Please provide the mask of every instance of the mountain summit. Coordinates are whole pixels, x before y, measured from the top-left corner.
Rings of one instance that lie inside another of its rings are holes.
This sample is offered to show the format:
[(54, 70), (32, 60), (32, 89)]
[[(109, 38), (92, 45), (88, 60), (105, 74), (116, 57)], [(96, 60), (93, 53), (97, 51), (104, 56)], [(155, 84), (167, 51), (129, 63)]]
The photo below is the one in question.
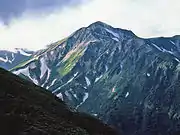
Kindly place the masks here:
[(121, 33), (119, 32), (124, 33), (134, 36), (136, 35), (132, 32), (132, 31), (124, 29), (117, 28), (113, 28), (113, 27), (103, 22), (99, 21), (98, 21), (94, 23), (93, 23), (88, 26), (88, 28), (92, 29), (96, 29), (101, 27), (102, 28), (107, 29), (105, 30), (109, 29), (113, 30), (115, 32), (116, 31), (117, 33)]
[(130, 31), (112, 27), (101, 22), (97, 22), (87, 27), (82, 28), (73, 33), (72, 35), (49, 46), (47, 49), (39, 51), (28, 60), (15, 67), (12, 71), (16, 74), (33, 82), (38, 85), (47, 89), (56, 95), (71, 106), (81, 111), (86, 112), (103, 120), (107, 123), (113, 125), (122, 130), (125, 135), (156, 135), (160, 134), (167, 135), (180, 131), (179, 125), (180, 111), (179, 99), (180, 61), (180, 39), (176, 37), (143, 39), (138, 37)]

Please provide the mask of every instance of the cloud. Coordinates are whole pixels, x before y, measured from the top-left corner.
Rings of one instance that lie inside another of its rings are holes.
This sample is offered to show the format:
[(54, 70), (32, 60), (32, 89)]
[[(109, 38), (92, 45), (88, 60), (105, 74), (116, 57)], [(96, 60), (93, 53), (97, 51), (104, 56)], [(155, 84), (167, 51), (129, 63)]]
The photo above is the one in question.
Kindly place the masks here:
[(81, 2), (83, 0), (1, 0), (0, 3), (0, 19), (6, 24), (8, 24), (11, 20), (12, 18), (19, 17), (25, 12), (29, 11), (30, 12), (35, 12), (36, 14), (47, 13), (51, 12), (56, 9), (61, 9), (61, 8), (70, 4), (77, 4)]
[(35, 50), (43, 48), (48, 44), (52, 43), (61, 39), (69, 35), (78, 29), (82, 27), (87, 26), (92, 23), (96, 21), (102, 21), (107, 23), (115, 27), (117, 27), (131, 30), (137, 35), (141, 37), (169, 36), (180, 34), (180, 16), (179, 12), (180, 6), (180, 1), (178, 0), (120, 0), (113, 0), (113, 2), (109, 0), (90, 0), (84, 3), (74, 6), (65, 6), (59, 10), (58, 8), (49, 14), (44, 14), (41, 16), (36, 17), (32, 12), (27, 11), (22, 13), (20, 17), (12, 19), (10, 25), (6, 26), (2, 24), (0, 26), (0, 49), (5, 48), (10, 48), (17, 47), (35, 49)]

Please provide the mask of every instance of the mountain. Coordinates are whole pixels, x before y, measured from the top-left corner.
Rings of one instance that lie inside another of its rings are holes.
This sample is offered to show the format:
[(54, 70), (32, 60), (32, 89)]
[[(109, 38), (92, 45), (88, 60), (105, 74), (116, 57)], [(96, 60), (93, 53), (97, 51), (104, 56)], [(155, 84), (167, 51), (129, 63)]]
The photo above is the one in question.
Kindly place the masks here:
[(12, 74), (0, 68), (0, 120), (0, 134), (3, 135), (116, 135), (117, 133), (111, 128), (101, 122), (95, 118), (83, 113), (76, 112), (72, 112), (65, 104), (65, 103), (49, 92), (40, 87), (39, 87)]
[(17, 48), (13, 50), (0, 50), (0, 67), (1, 67), (8, 70), (14, 67), (20, 63), (24, 60), (27, 60), (33, 53), (33, 51), (29, 51), (24, 49)]
[(180, 36), (144, 39), (137, 36), (131, 31), (112, 27), (102, 22), (95, 22), (87, 27), (81, 28), (68, 37), (51, 45), (46, 49), (38, 52), (32, 56), (33, 57), (13, 70), (12, 72), (28, 80), (32, 81), (36, 84), (49, 90), (71, 106), (83, 112), (86, 112), (99, 118), (110, 125), (114, 125), (117, 129), (122, 131), (125, 135), (171, 135), (175, 132), (179, 132), (180, 116), (180, 88), (179, 84), (180, 78)]

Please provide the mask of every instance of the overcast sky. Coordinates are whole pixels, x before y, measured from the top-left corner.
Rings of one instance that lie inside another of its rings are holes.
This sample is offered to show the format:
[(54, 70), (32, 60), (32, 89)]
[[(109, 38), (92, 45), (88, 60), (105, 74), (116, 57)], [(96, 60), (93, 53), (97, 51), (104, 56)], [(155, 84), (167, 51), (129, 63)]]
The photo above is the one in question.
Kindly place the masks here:
[(22, 48), (26, 48), (35, 50), (44, 48), (47, 45), (51, 43), (59, 40), (71, 34), (71, 33), (84, 26), (87, 26), (92, 23), (96, 21), (102, 21), (111, 25), (115, 27), (132, 30), (135, 34), (141, 37), (148, 37), (167, 36), (180, 35), (180, 0), (0, 0), (0, 49)]

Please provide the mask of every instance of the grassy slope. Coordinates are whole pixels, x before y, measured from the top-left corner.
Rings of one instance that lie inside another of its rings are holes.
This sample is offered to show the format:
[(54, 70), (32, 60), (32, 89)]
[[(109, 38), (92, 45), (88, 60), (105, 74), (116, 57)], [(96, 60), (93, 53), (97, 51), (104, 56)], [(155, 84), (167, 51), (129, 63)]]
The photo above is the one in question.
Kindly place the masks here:
[(40, 87), (37, 86), (14, 75), (0, 68), (0, 134), (5, 135), (40, 135), (38, 134), (46, 135), (50, 134), (55, 135), (84, 135), (88, 134), (97, 135), (114, 135), (116, 134), (114, 130), (106, 125), (102, 123), (98, 120), (86, 114), (75, 112), (71, 112), (64, 103), (49, 92)]
[(9, 70), (11, 71), (21, 68), (25, 66), (27, 66), (25, 65), (31, 62), (36, 61), (37, 61), (39, 57), (41, 57), (43, 54), (48, 52), (54, 49), (59, 45), (66, 41), (66, 39), (69, 37), (65, 38), (61, 40), (47, 46), (47, 49), (42, 50), (38, 51), (38, 54), (34, 54), (26, 59), (22, 61), (17, 65), (15, 66), (11, 69)]

